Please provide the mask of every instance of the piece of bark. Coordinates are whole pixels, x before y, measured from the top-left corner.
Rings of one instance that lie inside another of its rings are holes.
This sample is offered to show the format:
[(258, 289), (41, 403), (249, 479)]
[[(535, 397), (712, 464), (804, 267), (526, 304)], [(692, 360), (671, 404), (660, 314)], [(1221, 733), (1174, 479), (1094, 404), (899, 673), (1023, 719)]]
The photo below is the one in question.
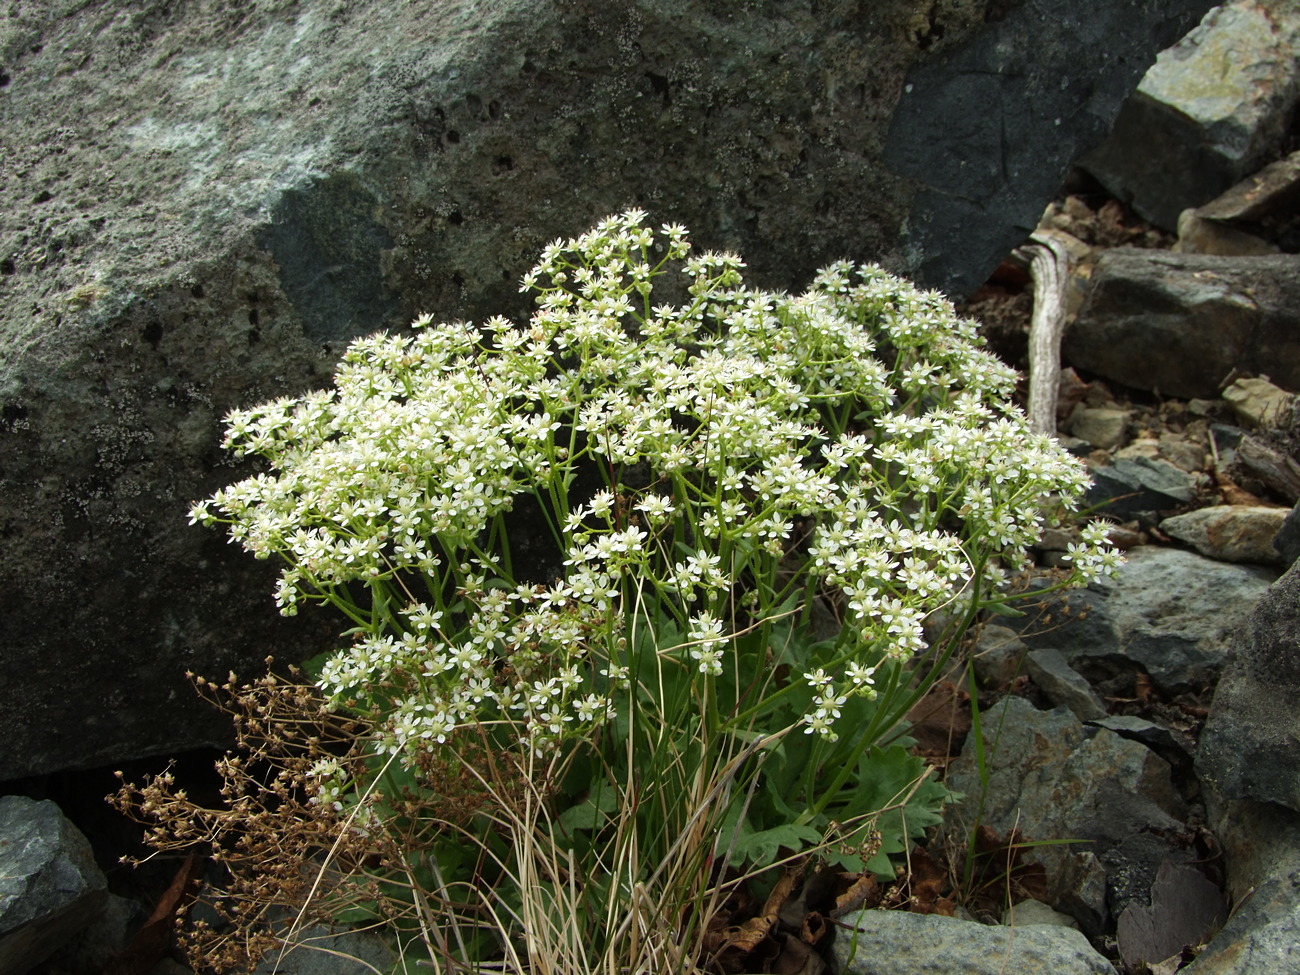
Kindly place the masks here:
[(1255, 478), (1294, 505), (1300, 499), (1300, 465), (1292, 458), (1276, 450), (1260, 439), (1247, 435), (1242, 438), (1236, 450), (1236, 462)]

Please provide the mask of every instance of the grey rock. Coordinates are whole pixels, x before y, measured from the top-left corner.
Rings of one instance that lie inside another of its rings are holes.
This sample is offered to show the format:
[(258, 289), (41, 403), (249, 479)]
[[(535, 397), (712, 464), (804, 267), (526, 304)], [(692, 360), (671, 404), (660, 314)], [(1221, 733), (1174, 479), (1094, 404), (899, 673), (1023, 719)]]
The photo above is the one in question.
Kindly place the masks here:
[(1222, 844), (1227, 883), (1233, 906), (1231, 918), (1196, 962), (1184, 970), (1199, 975), (1252, 975), (1256, 972), (1296, 971), (1296, 946), (1300, 944), (1300, 813), (1272, 803), (1247, 800), (1226, 800), (1211, 787), (1205, 789), (1208, 823)]
[(1118, 247), (1104, 253), (1098, 261), (1084, 305), (1063, 338), (1062, 355), (1071, 364), (1130, 387), (1182, 398), (1215, 398), (1229, 373), (1266, 374), (1283, 388), (1300, 389), (1300, 347), (1293, 339), (1300, 327), (1300, 256), (1289, 254), (1259, 257), (1230, 257), (1186, 254)]
[[(697, 247), (742, 252), (755, 285), (801, 288), (819, 265), (844, 257), (879, 260), (959, 293), (982, 278), (1035, 221), (1072, 155), (1104, 130), (1153, 54), (1189, 28), (1209, 0), (1111, 0), (1081, 8), (1064, 0), (1036, 0), (997, 8), (963, 0), (921, 17), (914, 2), (747, 5), (456, 0), (435, 4), (173, 4), (147, 0), (132, 5), (23, 3), (0, 23), (0, 58), (7, 80), (0, 120), (6, 178), (0, 186), (0, 619), (0, 705), (12, 721), (0, 779), (229, 741), (228, 720), (196, 708), (182, 671), (217, 677), (258, 668), (269, 648), (288, 662), (329, 648), (342, 624), (322, 614), (281, 621), (270, 602), (274, 567), (245, 558), (214, 532), (187, 528), (184, 507), (241, 475), (217, 449), (220, 418), (233, 407), (325, 385), (342, 344), (355, 335), (404, 326), (421, 311), (446, 319), (528, 312), (515, 284), (545, 244), (635, 203), (694, 230)], [(920, 164), (947, 165), (953, 140), (965, 140), (961, 158), (939, 175)], [(998, 75), (989, 58), (1009, 59), (1015, 69)]]
[(1117, 457), (1113, 464), (1093, 468), (1091, 472), (1093, 483), (1086, 495), (1085, 503), (1099, 513), (1126, 520), (1148, 513), (1169, 509), (1190, 501), (1195, 495), (1195, 479), (1190, 473), (1167, 461), (1143, 456)]
[(1065, 845), (1046, 845), (1031, 850), (1028, 856), (1046, 867), (1049, 904), (1074, 916), (1087, 933), (1097, 934), (1108, 928), (1110, 908), (1121, 909), (1129, 898), (1148, 889), (1160, 861), (1175, 853), (1160, 835), (1177, 831), (1183, 807), (1172, 786), (1168, 763), (1143, 746), (1104, 729), (1089, 731), (1065, 707), (1042, 713), (1022, 698), (1008, 697), (982, 716), (988, 778), (987, 792), (981, 787), (974, 735), (969, 737), (960, 758), (949, 767), (948, 785), (966, 796), (950, 820), (973, 828), (977, 811), (982, 811), (981, 823), (1004, 835), (1016, 828), (1026, 841), (1076, 841)]
[(971, 661), (978, 681), (982, 687), (994, 689), (1004, 688), (1020, 675), (1028, 648), (1016, 631), (1008, 627), (987, 623), (980, 630), (971, 653)]
[(1087, 721), (1087, 723), (1110, 730), (1125, 738), (1141, 743), (1166, 760), (1176, 774), (1192, 772), (1195, 744), (1185, 733), (1168, 728), (1146, 719), (1128, 715), (1110, 715)]
[[(907, 243), (920, 280), (959, 295), (971, 294), (1004, 255), (1036, 227), (1045, 202), (1054, 196), (1069, 164), (1106, 136), (1122, 102), (1150, 62), (1148, 53), (1172, 45), (1207, 8), (1187, 0), (1138, 0), (1081, 6), (1068, 0), (1030, 0), (986, 15), (990, 26), (940, 58), (922, 62), (910, 71), (892, 122), (884, 156), (887, 166), (920, 186), (909, 218)], [(981, 266), (974, 260), (957, 270), (948, 254), (961, 253), (998, 256)], [(987, 217), (996, 211), (1002, 219), (990, 222)]]
[(1248, 429), (1275, 426), (1277, 421), (1290, 413), (1295, 398), (1294, 394), (1277, 386), (1264, 377), (1250, 377), (1236, 380), (1222, 391), (1222, 398), (1230, 404), (1239, 422)]
[(1295, 703), (1300, 692), (1300, 600), (1300, 568), (1293, 566), (1261, 599), (1234, 644), (1234, 656), (1219, 682), (1200, 741), (1197, 759), (1197, 772), (1225, 797), (1276, 803), (1300, 812), (1300, 716)]
[(1300, 215), (1297, 211), (1296, 200), (1300, 193), (1300, 151), (1296, 151), (1255, 173), (1210, 203), (1191, 211), (1194, 220), (1200, 227), (1213, 227), (1215, 235), (1225, 233), (1240, 234), (1249, 239), (1263, 239), (1280, 246), (1281, 250), (1294, 253), (1300, 240)]
[(1241, 903), (1270, 879), (1281, 879), (1300, 871), (1300, 813), (1272, 803), (1249, 800), (1226, 799), (1208, 782), (1204, 792), (1207, 824), (1221, 844), (1226, 888), (1233, 903)]
[(1296, 151), (1266, 166), (1209, 203), (1197, 209), (1197, 216), (1217, 222), (1263, 225), (1278, 217), (1296, 218), (1293, 209), (1295, 195), (1300, 189), (1300, 151)]
[(1207, 689), (1218, 678), (1236, 634), (1243, 629), (1252, 609), (1278, 575), (1265, 567), (1218, 562), (1192, 552), (1153, 546), (1142, 546), (1127, 552), (1127, 561), (1114, 579), (1104, 579), (1068, 596), (1072, 613), (1084, 613), (1083, 619), (1061, 620), (1060, 608), (1043, 607), (1054, 616), (1050, 628), (1041, 628), (1032, 613), (1023, 620), (1022, 637), (1031, 647), (1051, 647), (1060, 650), (1075, 668), (1091, 679), (1090, 667), (1105, 670), (1136, 666), (1149, 675), (1164, 693)]
[(1294, 972), (1300, 969), (1300, 870), (1287, 876), (1270, 878), (1237, 906), (1227, 923), (1201, 955), (1191, 964), (1180, 970), (1188, 975), (1254, 975), (1265, 972)]
[(96, 864), (89, 843), (52, 801), (36, 801), (23, 796), (0, 796), (0, 971), (21, 975), (52, 955), (99, 918), (106, 900), (106, 879)]
[(1123, 442), (1131, 415), (1131, 411), (1113, 408), (1089, 408), (1080, 406), (1072, 414), (1067, 425), (1067, 430), (1073, 435), (1087, 442), (1094, 447), (1104, 449), (1113, 449)]
[(388, 971), (393, 968), (396, 958), (392, 946), (374, 931), (336, 931), (317, 925), (300, 932), (296, 937), (292, 948), (273, 956), (267, 955), (254, 970), (253, 975), (354, 975), (358, 972)]
[(1204, 204), (1264, 164), (1282, 143), (1300, 92), (1300, 74), (1294, 54), (1300, 34), (1300, 16), (1288, 0), (1248, 0), (1215, 7), (1198, 27), (1176, 46), (1162, 53), (1123, 108), (1112, 133), (1083, 163), (1117, 198), (1130, 203), (1139, 214), (1168, 230), (1174, 230), (1182, 210)]
[(1272, 543), (1274, 550), (1278, 553), (1283, 567), (1290, 567), (1300, 556), (1300, 501), (1287, 514)]
[(1184, 946), (1202, 945), (1223, 923), (1226, 917), (1224, 896), (1221, 889), (1196, 868), (1166, 861), (1159, 866), (1148, 904), (1131, 902), (1118, 918), (1116, 938), (1121, 958), (1130, 970), (1138, 971), (1144, 963), (1155, 964), (1180, 954)]
[(1224, 256), (1254, 256), (1279, 253), (1278, 246), (1253, 234), (1220, 222), (1202, 217), (1199, 210), (1190, 208), (1183, 211), (1178, 220), (1177, 228), (1178, 238), (1173, 248), (1175, 252), (1219, 255)]
[(932, 915), (921, 915), (898, 911), (863, 911), (847, 914), (842, 920), (853, 928), (837, 930), (832, 954), (838, 971), (846, 975), (917, 975), (952, 972), (967, 975), (1003, 975), (1009, 971), (1027, 975), (1113, 975), (1114, 970), (1077, 930), (1054, 924), (1018, 925), (1012, 928)]
[(1055, 649), (1041, 649), (1030, 652), (1026, 660), (1028, 675), (1053, 705), (1066, 707), (1080, 720), (1085, 722), (1106, 716), (1106, 709), (1100, 698), (1084, 678), (1070, 667), (1064, 656)]
[(1017, 903), (1003, 913), (1002, 924), (1014, 927), (1020, 927), (1044, 924), (1061, 925), (1078, 930), (1078, 922), (1068, 915), (1057, 911), (1039, 900), (1029, 899)]
[(1161, 530), (1169, 536), (1192, 546), (1203, 556), (1221, 561), (1266, 564), (1277, 564), (1281, 561), (1273, 543), (1287, 516), (1287, 509), (1254, 505), (1219, 505), (1199, 509), (1165, 519), (1160, 523)]

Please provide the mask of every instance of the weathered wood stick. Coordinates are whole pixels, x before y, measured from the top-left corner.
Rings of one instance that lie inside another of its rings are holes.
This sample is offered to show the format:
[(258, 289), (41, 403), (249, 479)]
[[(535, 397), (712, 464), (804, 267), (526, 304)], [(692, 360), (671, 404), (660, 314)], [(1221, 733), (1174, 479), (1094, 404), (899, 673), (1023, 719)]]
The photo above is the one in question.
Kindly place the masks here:
[(1031, 234), (1030, 243), (1015, 250), (1014, 256), (1028, 263), (1034, 286), (1033, 304), (1029, 340), (1029, 381), (1028, 414), (1031, 431), (1051, 435), (1056, 433), (1056, 407), (1059, 388), (1060, 364), (1060, 346), (1064, 327), (1066, 290), (1069, 276), (1069, 256), (1064, 246), (1047, 233)]

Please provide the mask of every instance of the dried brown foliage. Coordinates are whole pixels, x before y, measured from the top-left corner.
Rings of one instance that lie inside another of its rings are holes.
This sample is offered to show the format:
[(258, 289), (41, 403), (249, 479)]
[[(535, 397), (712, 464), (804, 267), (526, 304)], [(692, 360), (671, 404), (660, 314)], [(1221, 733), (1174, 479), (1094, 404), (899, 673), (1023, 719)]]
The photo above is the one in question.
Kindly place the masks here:
[[(427, 758), (421, 770), (428, 788), (384, 790), (373, 751), (373, 722), (328, 708), (316, 688), (292, 668), (285, 677), (269, 673), (252, 683), (238, 684), (233, 673), (224, 684), (190, 676), (202, 698), (229, 713), (235, 723), (237, 747), (216, 763), (222, 782), (220, 808), (207, 808), (193, 801), (170, 770), (141, 784), (124, 783), (109, 803), (146, 826), (145, 843), (157, 852), (201, 849), (212, 860), (200, 898), (219, 921), (196, 918), (184, 924), (179, 936), (196, 970), (249, 970), (266, 953), (283, 950), (306, 924), (335, 921), (344, 913), (360, 907), (381, 923), (399, 922), (413, 913), (412, 898), (399, 895), (410, 868), (407, 855), (434, 831), (462, 828), (485, 800), (481, 782), (466, 769), (485, 752), (484, 742), (466, 741), (442, 753), (458, 753), (464, 760)], [(317, 801), (309, 772), (321, 758), (333, 758), (361, 782), (374, 781), (359, 804), (349, 809)]]

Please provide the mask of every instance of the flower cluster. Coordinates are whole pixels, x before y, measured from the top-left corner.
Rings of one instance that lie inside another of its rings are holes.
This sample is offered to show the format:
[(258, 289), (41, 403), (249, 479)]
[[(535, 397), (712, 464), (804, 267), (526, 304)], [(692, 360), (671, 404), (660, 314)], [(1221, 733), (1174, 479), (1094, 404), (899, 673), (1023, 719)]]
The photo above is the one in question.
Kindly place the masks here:
[[(412, 335), (377, 334), (352, 343), (331, 389), (231, 414), (225, 444), (238, 454), (262, 456), (271, 468), (193, 506), (193, 520), (228, 524), (233, 538), (259, 557), (285, 560), (276, 598), (285, 614), (309, 602), (333, 603), (356, 622), (356, 640), (324, 666), (319, 683), (337, 704), (381, 709), (385, 748), (411, 758), (469, 726), (509, 726), (535, 751), (593, 732), (638, 685), (638, 649), (645, 645), (702, 683), (731, 679), (738, 635), (807, 610), (814, 600), (830, 607), (841, 625), (818, 667), (806, 673), (804, 729), (832, 739), (845, 700), (872, 695), (877, 669), (901, 665), (926, 649), (926, 621), (936, 610), (977, 606), (1004, 573), (1021, 566), (1051, 512), (1070, 509), (1087, 486), (1083, 469), (1051, 439), (1033, 434), (1010, 401), (1015, 375), (981, 347), (974, 327), (936, 293), (922, 292), (874, 266), (832, 265), (800, 296), (745, 288), (735, 255), (693, 255), (682, 227), (649, 228), (641, 211), (629, 211), (574, 239), (552, 243), (524, 281), (538, 308), (525, 324), (494, 318), (481, 326), (417, 319)], [(1101, 534), (1091, 531), (1073, 554), (1078, 582), (1117, 563)], [(655, 283), (675, 277), (680, 305), (652, 304)]]

